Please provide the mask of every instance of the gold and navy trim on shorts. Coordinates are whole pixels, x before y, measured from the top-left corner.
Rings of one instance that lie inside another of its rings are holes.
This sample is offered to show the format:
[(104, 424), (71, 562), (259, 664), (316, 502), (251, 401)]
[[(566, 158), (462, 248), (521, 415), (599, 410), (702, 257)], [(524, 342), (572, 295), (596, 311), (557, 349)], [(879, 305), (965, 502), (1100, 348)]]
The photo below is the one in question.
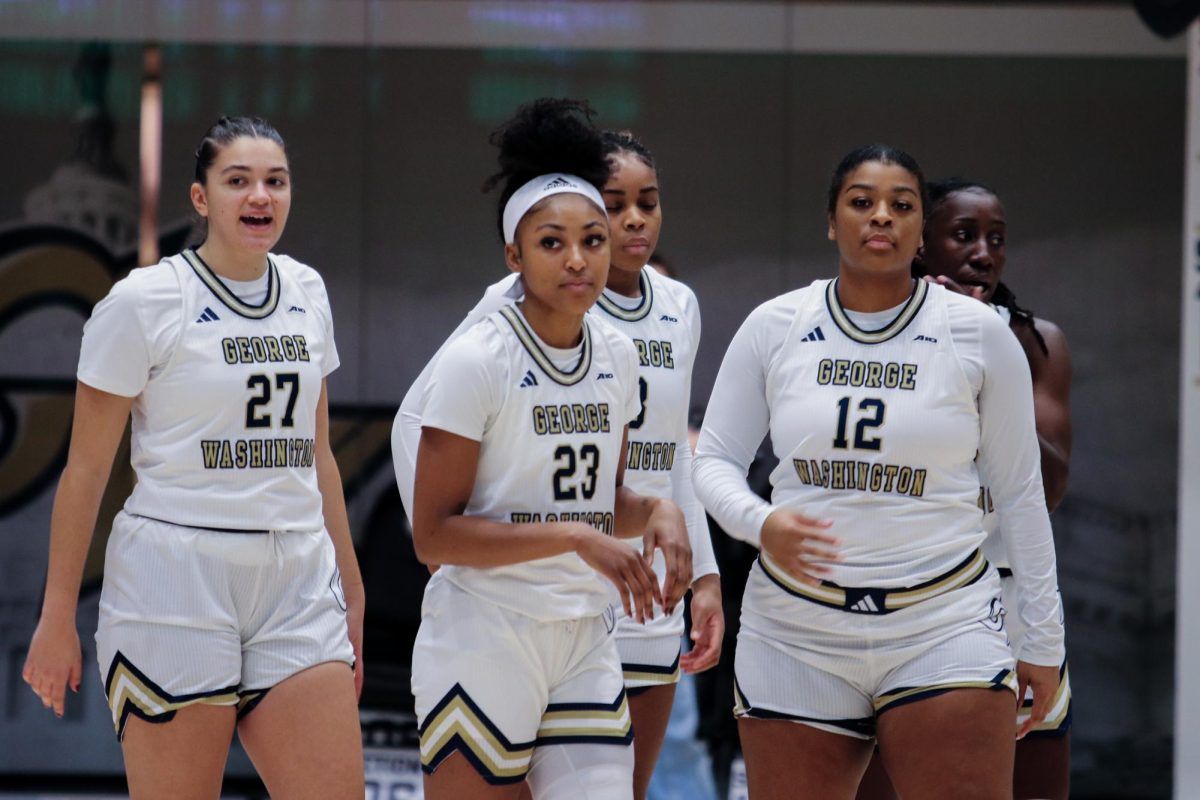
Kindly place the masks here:
[(237, 719), (241, 720), (254, 710), (261, 701), (265, 698), (271, 687), (265, 689), (245, 691), (240, 694), (237, 705)]
[[(1065, 661), (1060, 670), (1060, 681), (1046, 718), (1033, 730), (1027, 734), (1025, 738), (1048, 738), (1064, 736), (1071, 730), (1073, 715), (1073, 699), (1070, 691), (1068, 666)], [(1018, 726), (1025, 721), (1032, 710), (1033, 702), (1032, 698), (1023, 698), (1022, 706), (1018, 713)]]
[(582, 352), (579, 361), (574, 369), (568, 372), (557, 368), (541, 348), (535, 336), (514, 306), (509, 305), (500, 309), (500, 313), (508, 322), (521, 343), (543, 372), (557, 383), (567, 386), (575, 385), (587, 376), (590, 369), (592, 348), (590, 330), (585, 317), (583, 328)]
[[(1073, 718), (1073, 699), (1070, 688), (1068, 663), (1064, 661), (1060, 669), (1059, 683), (1046, 718), (1033, 730), (1027, 734), (1025, 738), (1050, 738), (1064, 736), (1071, 730)], [(1031, 712), (1033, 704), (1032, 698), (1024, 697), (1018, 713), (1018, 727), (1026, 720)], [(998, 571), (1002, 579), (1014, 577), (1011, 568), (998, 567)]]
[(113, 658), (105, 682), (105, 690), (118, 738), (122, 738), (126, 721), (131, 714), (152, 723), (164, 723), (173, 719), (179, 709), (195, 704), (233, 705), (239, 702), (237, 687), (233, 686), (197, 693), (174, 695), (168, 692), (144, 674), (119, 650)]
[(1005, 669), (999, 672), (989, 681), (961, 681), (922, 687), (900, 687), (881, 694), (872, 700), (877, 715), (896, 707), (943, 694), (953, 690), (975, 688), (999, 690), (1006, 689), (1016, 693), (1019, 684), (1015, 670)]
[(210, 268), (193, 248), (183, 250), (182, 255), (197, 276), (218, 299), (230, 310), (243, 317), (251, 319), (263, 319), (275, 312), (280, 296), (280, 281), (274, 260), (268, 255), (268, 292), (263, 304), (255, 306), (244, 302), (233, 293)]
[[(680, 677), (680, 653), (677, 652), (673, 663), (669, 665), (622, 663), (623, 677), (628, 693), (635, 694), (650, 688), (661, 685), (670, 685), (678, 682)], [(629, 683), (637, 683), (637, 686), (629, 687)]]
[(883, 615), (912, 606), (920, 602), (975, 583), (986, 574), (989, 563), (978, 548), (955, 567), (943, 574), (914, 586), (888, 589), (843, 587), (825, 579), (815, 586), (799, 582), (771, 560), (766, 550), (760, 553), (757, 561), (766, 575), (777, 585), (789, 594), (825, 606), (855, 613)]
[(829, 281), (826, 291), (826, 304), (831, 317), (840, 330), (854, 341), (864, 344), (878, 344), (892, 339), (908, 326), (920, 310), (928, 294), (929, 284), (922, 280), (915, 280), (915, 289), (897, 316), (885, 327), (876, 331), (865, 331), (857, 327), (850, 319), (841, 306), (837, 291), (838, 279)]
[(647, 316), (653, 304), (653, 293), (651, 282), (645, 273), (651, 267), (644, 267), (639, 274), (639, 284), (642, 301), (637, 307), (630, 309), (625, 309), (602, 293), (596, 304), (606, 312), (620, 320), (631, 322), (639, 321)]
[(474, 702), (457, 682), (444, 697), (429, 713), (419, 728), (421, 764), (423, 772), (430, 774), (448, 757), (456, 751), (461, 753), (488, 783), (496, 785), (516, 783), (523, 780), (529, 768), (535, 741), (510, 743), (500, 730)]
[(544, 712), (537, 734), (536, 745), (573, 744), (585, 743), (598, 744), (627, 745), (633, 741), (633, 731), (626, 693), (623, 687), (611, 703), (550, 703)]
[(789, 714), (753, 706), (743, 693), (735, 676), (734, 683), (734, 717), (748, 717), (756, 719), (789, 721), (801, 723), (814, 723), (836, 727), (857, 735), (870, 737), (875, 735), (876, 721), (874, 716), (860, 718), (828, 719)]

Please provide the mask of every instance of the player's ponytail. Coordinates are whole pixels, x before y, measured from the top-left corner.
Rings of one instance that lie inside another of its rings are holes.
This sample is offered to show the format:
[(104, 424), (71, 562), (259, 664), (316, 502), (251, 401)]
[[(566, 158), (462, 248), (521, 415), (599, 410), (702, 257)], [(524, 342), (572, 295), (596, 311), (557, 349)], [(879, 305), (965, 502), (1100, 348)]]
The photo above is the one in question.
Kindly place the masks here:
[(1041, 333), (1037, 330), (1033, 313), (1017, 304), (1015, 294), (1003, 282), (999, 282), (993, 294), (992, 302), (1009, 310), (1012, 317), (1028, 327), (1031, 331), (1043, 353), (1049, 357), (1048, 348)]

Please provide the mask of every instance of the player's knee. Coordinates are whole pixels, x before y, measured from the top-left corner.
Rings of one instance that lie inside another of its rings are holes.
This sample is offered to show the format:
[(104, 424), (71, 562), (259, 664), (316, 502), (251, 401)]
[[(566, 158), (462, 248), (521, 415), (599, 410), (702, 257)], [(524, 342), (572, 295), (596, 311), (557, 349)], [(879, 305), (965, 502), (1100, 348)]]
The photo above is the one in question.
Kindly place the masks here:
[(535, 763), (529, 775), (529, 782), (535, 800), (633, 800), (633, 748), (629, 746), (595, 745), (578, 744), (546, 747), (535, 755)]
[(547, 781), (539, 781), (533, 790), (534, 800), (629, 800), (633, 798), (632, 778), (631, 771), (617, 765), (594, 765), (577, 771), (548, 777)]

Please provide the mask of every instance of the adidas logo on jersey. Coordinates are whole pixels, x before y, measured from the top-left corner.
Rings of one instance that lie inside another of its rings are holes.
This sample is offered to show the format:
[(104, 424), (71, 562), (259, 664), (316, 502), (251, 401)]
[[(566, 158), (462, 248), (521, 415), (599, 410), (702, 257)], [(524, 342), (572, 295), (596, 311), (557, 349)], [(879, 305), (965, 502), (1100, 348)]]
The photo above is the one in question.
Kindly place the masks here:
[(596, 377), (597, 380), (613, 379), (613, 374), (608, 372), (599, 372)]
[(561, 177), (557, 177), (543, 187), (543, 191), (547, 191), (554, 188), (575, 188), (575, 184)]
[(525, 388), (538, 385), (536, 377), (532, 371), (528, 370), (525, 374), (518, 388)]
[(880, 609), (870, 595), (865, 595), (860, 600), (849, 607), (849, 611), (861, 613), (878, 613)]
[(292, 305), (288, 310), (289, 313), (295, 312), (304, 314), (307, 311), (303, 308), (298, 306)]
[(206, 306), (203, 312), (196, 321), (197, 323), (201, 323), (219, 320), (218, 315), (210, 308)]
[(664, 314), (660, 317), (660, 321), (668, 322), (673, 323), (678, 323), (678, 319), (672, 316)]
[(936, 338), (924, 335), (917, 335), (914, 339), (914, 341), (922, 341), (934, 343), (938, 341)]
[(824, 341), (826, 337), (824, 335), (819, 326), (818, 326), (800, 340), (803, 342), (820, 341)]

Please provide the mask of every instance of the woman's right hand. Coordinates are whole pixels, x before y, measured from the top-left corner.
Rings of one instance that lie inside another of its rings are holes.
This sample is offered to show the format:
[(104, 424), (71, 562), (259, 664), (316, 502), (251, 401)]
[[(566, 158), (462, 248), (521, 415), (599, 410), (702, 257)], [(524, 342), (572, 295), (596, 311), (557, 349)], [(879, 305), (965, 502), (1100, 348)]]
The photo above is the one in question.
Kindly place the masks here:
[(775, 563), (795, 579), (810, 585), (819, 585), (823, 576), (830, 572), (830, 567), (815, 562), (822, 561), (837, 561), (841, 558), (836, 548), (840, 543), (838, 539), (827, 532), (832, 523), (826, 520), (819, 520), (805, 516), (791, 509), (778, 508), (769, 515), (763, 525), (761, 533), (761, 545)]
[(962, 284), (947, 276), (942, 276), (924, 276), (924, 280), (929, 283), (942, 286), (953, 292), (967, 296), (982, 302), (985, 294), (985, 288), (978, 286), (970, 286)]
[(655, 574), (640, 553), (626, 542), (603, 533), (588, 525), (580, 523), (575, 535), (575, 552), (586, 562), (616, 586), (626, 615), (642, 623), (654, 617), (654, 604), (663, 605), (663, 599)]
[(66, 618), (43, 613), (32, 638), (22, 674), (23, 678), (47, 708), (52, 708), (57, 717), (63, 717), (67, 685), (77, 694), (80, 685), (82, 662), (80, 641), (73, 616)]

